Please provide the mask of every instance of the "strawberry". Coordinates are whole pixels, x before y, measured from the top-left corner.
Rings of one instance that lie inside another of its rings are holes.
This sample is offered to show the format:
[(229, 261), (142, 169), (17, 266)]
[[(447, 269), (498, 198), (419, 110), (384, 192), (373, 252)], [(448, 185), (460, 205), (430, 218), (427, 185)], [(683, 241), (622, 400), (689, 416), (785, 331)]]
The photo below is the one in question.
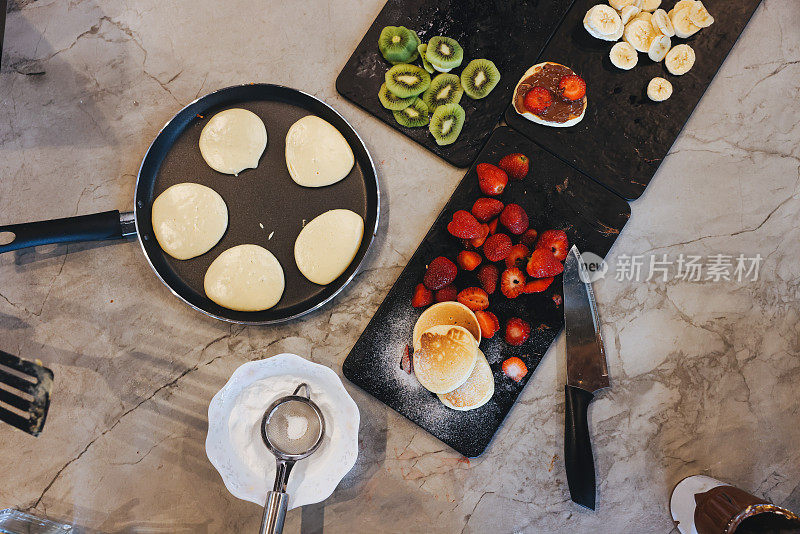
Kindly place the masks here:
[(403, 352), (401, 357), (401, 361), (400, 365), (401, 369), (410, 374), (413, 372), (413, 361), (411, 357), (409, 344), (405, 344)]
[(472, 214), (464, 210), (458, 210), (453, 215), (451, 222), (448, 223), (447, 228), (449, 233), (456, 237), (466, 239), (472, 239), (478, 237), (481, 233), (480, 223), (475, 218)]
[(505, 270), (500, 277), (500, 284), (501, 292), (508, 298), (512, 299), (518, 297), (523, 291), (525, 284), (525, 277), (522, 271), (518, 268), (514, 267)]
[(489, 294), (493, 294), (496, 289), (499, 277), (499, 270), (497, 266), (493, 264), (485, 264), (477, 271), (477, 277), (483, 289)]
[(555, 305), (560, 307), (563, 302), (563, 299), (561, 295), (559, 294), (554, 294), (552, 297), (552, 299)]
[(457, 297), (458, 291), (454, 284), (449, 284), (435, 292), (435, 302), (457, 301)]
[(495, 234), (497, 231), (498, 224), (499, 220), (498, 219), (494, 219), (488, 223), (489, 233), (491, 235)]
[(506, 325), (505, 338), (506, 342), (511, 345), (516, 346), (522, 345), (528, 338), (531, 328), (529, 323), (519, 318), (514, 317), (514, 318), (509, 319)]
[(553, 101), (552, 96), (549, 90), (541, 86), (536, 86), (529, 90), (526, 94), (523, 100), (523, 104), (526, 109), (534, 113), (540, 113), (549, 107)]
[(478, 310), (475, 314), (479, 324), (482, 338), (489, 339), (493, 337), (500, 327), (498, 319), (494, 313)]
[(543, 278), (555, 276), (563, 272), (563, 266), (547, 248), (538, 248), (532, 252), (526, 268), (528, 274), (534, 278)]
[(527, 294), (536, 293), (540, 293), (547, 289), (553, 281), (553, 277), (546, 277), (548, 278), (535, 279), (531, 280), (526, 283), (523, 291)]
[(489, 234), (489, 226), (485, 223), (481, 223), (481, 234), (477, 237), (469, 241), (470, 246), (474, 248), (480, 248), (484, 243)]
[(433, 303), (433, 292), (424, 285), (425, 284), (419, 283), (415, 288), (412, 298), (411, 302), (412, 306), (416, 308), (425, 307)]
[(508, 181), (508, 177), (506, 172), (494, 165), (486, 163), (481, 163), (476, 166), (476, 171), (478, 175), (479, 185), (481, 190), (485, 195), (494, 196), (500, 195), (503, 191)]
[(442, 256), (440, 256), (431, 261), (423, 277), (423, 282), (426, 287), (431, 290), (436, 290), (440, 289), (454, 281), (457, 274), (457, 267), (452, 261)]
[(508, 255), (505, 259), (505, 261), (507, 268), (524, 268), (526, 265), (530, 251), (528, 247), (522, 244), (513, 245)]
[(472, 271), (476, 269), (480, 264), (482, 260), (481, 255), (476, 252), (472, 251), (465, 251), (460, 251), (457, 257), (458, 266), (467, 271)]
[(538, 234), (536, 230), (532, 228), (530, 228), (524, 232), (521, 237), (520, 242), (530, 248), (534, 248), (537, 241)]
[(563, 230), (546, 230), (541, 236), (537, 242), (536, 249), (542, 248), (546, 248), (550, 250), (558, 261), (563, 261), (566, 259), (569, 249), (568, 238)]
[(508, 235), (502, 233), (498, 233), (488, 237), (483, 246), (484, 254), (488, 260), (494, 262), (504, 260), (508, 255), (512, 245), (511, 240)]
[(498, 166), (502, 169), (512, 178), (520, 180), (526, 177), (529, 171), (529, 158), (521, 153), (507, 154), (499, 161)]
[(528, 371), (527, 367), (523, 361), (517, 357), (511, 357), (502, 362), (502, 369), (504, 374), (516, 382), (519, 382), (527, 375)]
[(477, 199), (473, 205), (471, 212), (478, 221), (486, 222), (493, 218), (498, 216), (502, 211), (504, 206), (502, 202), (498, 199), (482, 197)]
[(520, 205), (511, 203), (505, 206), (499, 218), (501, 224), (503, 224), (513, 235), (519, 235), (525, 232), (529, 226), (529, 219), (527, 214), (523, 208)]
[(582, 78), (576, 75), (567, 75), (561, 77), (559, 81), (559, 90), (564, 98), (573, 101), (578, 100), (584, 97), (586, 93), (586, 83)]
[(458, 295), (457, 300), (473, 311), (485, 310), (489, 305), (488, 294), (483, 289), (476, 287), (472, 287), (462, 290)]

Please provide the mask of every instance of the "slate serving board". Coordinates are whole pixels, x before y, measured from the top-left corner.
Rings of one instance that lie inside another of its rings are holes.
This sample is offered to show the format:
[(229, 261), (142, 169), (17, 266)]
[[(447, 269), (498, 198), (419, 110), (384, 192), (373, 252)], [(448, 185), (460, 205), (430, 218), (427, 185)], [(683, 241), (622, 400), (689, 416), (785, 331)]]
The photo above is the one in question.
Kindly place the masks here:
[[(537, 57), (574, 0), (389, 0), (379, 14), (337, 78), (336, 85), (338, 92), (370, 113), (457, 167), (467, 167), (472, 163), (503, 114), (517, 80)], [(377, 95), (386, 73), (391, 66), (380, 54), (377, 44), (381, 30), (388, 25), (403, 25), (418, 32), (422, 42), (428, 42), (432, 36), (443, 35), (456, 39), (464, 49), (464, 60), (461, 67), (452, 70), (457, 75), (472, 59), (485, 58), (493, 60), (501, 74), (501, 81), (485, 99), (473, 100), (464, 95), (460, 103), (466, 111), (465, 124), (457, 142), (440, 148), (426, 128), (405, 128), (396, 122), (391, 112), (380, 104)]]
[[(474, 458), (484, 451), (543, 356), (563, 326), (563, 307), (554, 303), (553, 296), (563, 291), (560, 275), (545, 292), (510, 300), (501, 296), (499, 288), (490, 298), (489, 310), (497, 314), (502, 329), (492, 339), (481, 341), (481, 349), (486, 355), (494, 374), (496, 389), (494, 397), (481, 408), (465, 412), (451, 410), (440, 403), (436, 396), (421, 387), (412, 373), (408, 374), (399, 367), (405, 344), (412, 345), (412, 329), (422, 310), (413, 308), (410, 303), (413, 288), (421, 281), (426, 264), (441, 254), (454, 260), (462, 245), (446, 231), (446, 226), (456, 209), (470, 209), (475, 199), (481, 196), (474, 166), (466, 174), (344, 362), (343, 371), (348, 379), (465, 456)], [(531, 225), (540, 232), (552, 228), (565, 229), (571, 243), (576, 243), (581, 251), (590, 251), (604, 257), (631, 215), (629, 205), (622, 199), (546, 152), (518, 133), (506, 127), (496, 129), (476, 161), (495, 163), (507, 153), (521, 152), (531, 157), (531, 171), (524, 181), (511, 181), (501, 198), (504, 203), (515, 202), (523, 206), (531, 218)], [(531, 338), (519, 348), (506, 345), (502, 334), (506, 321), (516, 315), (532, 324)], [(501, 362), (511, 356), (521, 356), (530, 372), (518, 385), (502, 373)], [(479, 285), (472, 274), (461, 272), (456, 281), (457, 288)]]
[[(608, 54), (613, 43), (593, 38), (585, 30), (582, 20), (586, 12), (598, 0), (576, 0), (538, 61), (552, 61), (569, 66), (586, 80), (589, 103), (584, 119), (577, 125), (569, 128), (554, 128), (536, 124), (519, 115), (510, 104), (505, 115), (507, 124), (530, 138), (557, 156), (627, 199), (637, 199), (643, 192), (761, 0), (702, 0), (715, 19), (715, 23), (687, 39), (672, 38), (672, 45), (687, 43), (696, 51), (696, 63), (687, 74), (680, 76), (670, 75), (662, 63), (654, 63), (640, 52), (637, 66), (626, 72), (611, 65)], [(666, 102), (654, 103), (646, 95), (646, 85), (655, 76), (664, 77), (673, 84), (674, 93)], [(661, 6), (669, 12), (676, 0), (665, 0)]]

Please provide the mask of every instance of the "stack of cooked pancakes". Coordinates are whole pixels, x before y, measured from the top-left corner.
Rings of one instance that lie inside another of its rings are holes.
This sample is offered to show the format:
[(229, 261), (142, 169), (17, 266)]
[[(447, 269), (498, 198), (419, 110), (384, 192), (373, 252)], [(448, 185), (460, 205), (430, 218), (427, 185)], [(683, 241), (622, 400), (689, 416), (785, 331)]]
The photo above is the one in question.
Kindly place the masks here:
[[(417, 337), (419, 330), (415, 327), (413, 363), (414, 372), (421, 385), (430, 391), (437, 394), (442, 403), (450, 408), (463, 411), (478, 408), (487, 402), (494, 394), (494, 378), (486, 357), (478, 347), (480, 332), (477, 328), (477, 320), (469, 309), (457, 302), (445, 302), (429, 308), (420, 318), (417, 324), (426, 329)], [(464, 320), (465, 313), (472, 315), (474, 322)]]

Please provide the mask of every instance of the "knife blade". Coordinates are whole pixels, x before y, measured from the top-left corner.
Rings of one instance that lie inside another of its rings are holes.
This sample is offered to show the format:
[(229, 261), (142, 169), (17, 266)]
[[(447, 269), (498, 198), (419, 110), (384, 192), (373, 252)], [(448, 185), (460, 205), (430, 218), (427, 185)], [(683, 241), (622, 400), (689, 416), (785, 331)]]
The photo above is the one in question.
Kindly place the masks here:
[(607, 365), (593, 291), (587, 276), (582, 276), (583, 262), (577, 247), (573, 246), (566, 259), (563, 276), (563, 290), (566, 350), (567, 383), (565, 387), (566, 404), (565, 411), (565, 465), (571, 500), (594, 511), (596, 491), (595, 471), (588, 426), (588, 406), (593, 399), (595, 392), (610, 386)]

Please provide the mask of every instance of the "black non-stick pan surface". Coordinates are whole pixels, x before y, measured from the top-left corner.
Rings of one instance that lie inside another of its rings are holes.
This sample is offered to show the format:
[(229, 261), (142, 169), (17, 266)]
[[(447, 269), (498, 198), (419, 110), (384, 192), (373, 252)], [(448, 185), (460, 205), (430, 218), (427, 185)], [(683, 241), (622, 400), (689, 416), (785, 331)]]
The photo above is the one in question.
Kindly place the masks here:
[[(249, 324), (265, 324), (286, 321), (320, 307), (342, 290), (355, 275), (367, 252), (377, 229), (379, 213), (379, 190), (374, 165), (362, 141), (350, 125), (334, 110), (316, 98), (291, 88), (266, 84), (250, 84), (226, 88), (202, 97), (182, 110), (161, 130), (144, 157), (138, 176), (134, 209), (137, 232), (146, 257), (158, 276), (175, 295), (193, 307), (218, 319)], [(152, 201), (168, 187), (183, 182), (201, 183), (217, 191), (226, 202), (229, 214), (228, 229), (220, 242), (206, 254), (187, 260), (177, 260), (164, 253), (154, 236), (151, 220)], [(270, 250), (281, 263), (285, 276), (285, 291), (279, 303), (271, 309), (257, 312), (240, 312), (221, 307), (206, 297), (203, 286), (204, 275), (211, 262), (227, 249), (242, 244), (256, 244)], [(331, 284), (320, 286), (309, 281), (299, 272), (294, 259), (294, 243), (304, 224), (326, 211), (340, 208), (352, 210), (364, 219), (365, 229), (361, 245), (353, 261), (345, 272)], [(309, 113), (321, 117), (340, 131), (354, 152), (355, 164), (348, 176), (338, 183), (322, 188), (302, 188), (291, 179), (285, 161), (285, 139), (289, 126)], [(201, 131), (213, 114), (231, 108), (245, 108), (257, 114), (265, 123), (268, 137), (267, 147), (256, 169), (245, 170), (237, 176), (222, 174), (210, 168), (202, 158), (198, 145)], [(79, 240), (75, 238), (58, 238), (29, 235), (31, 225), (44, 225), (44, 233), (53, 234), (54, 222), (64, 229), (83, 222), (82, 235), (86, 240), (119, 237), (119, 231), (109, 230), (107, 236), (96, 225), (120, 224), (111, 213), (57, 221), (0, 227), (25, 236), (28, 245)], [(101, 221), (85, 223), (93, 217)]]

